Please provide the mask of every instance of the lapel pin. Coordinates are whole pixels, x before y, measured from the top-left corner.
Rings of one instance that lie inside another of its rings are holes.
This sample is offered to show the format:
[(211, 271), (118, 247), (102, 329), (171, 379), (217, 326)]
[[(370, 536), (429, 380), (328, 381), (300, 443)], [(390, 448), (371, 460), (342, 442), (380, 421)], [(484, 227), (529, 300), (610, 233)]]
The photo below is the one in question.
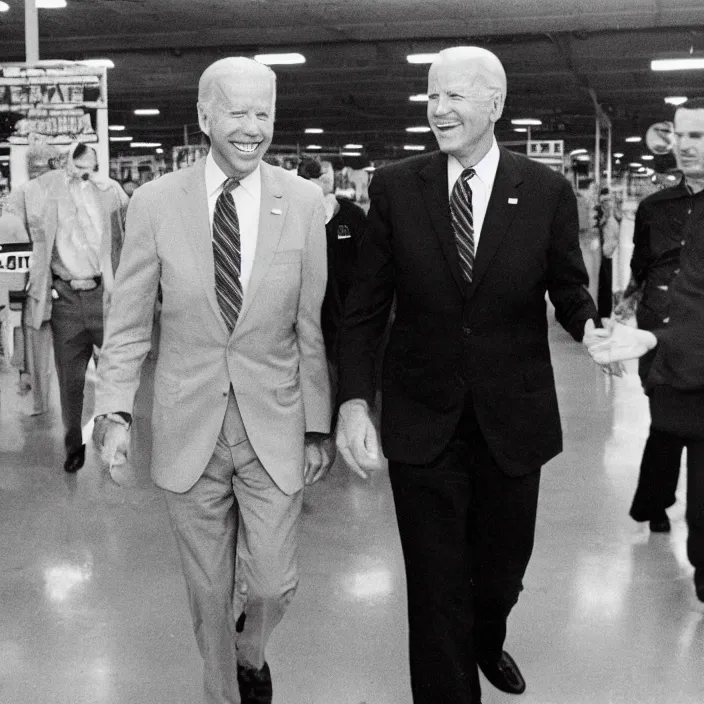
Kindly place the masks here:
[(275, 215), (280, 215), (282, 214), (282, 210), (277, 208), (275, 208), (271, 210), (271, 213)]
[(514, 205), (518, 203), (518, 199), (516, 198), (508, 198), (508, 203), (512, 205)]

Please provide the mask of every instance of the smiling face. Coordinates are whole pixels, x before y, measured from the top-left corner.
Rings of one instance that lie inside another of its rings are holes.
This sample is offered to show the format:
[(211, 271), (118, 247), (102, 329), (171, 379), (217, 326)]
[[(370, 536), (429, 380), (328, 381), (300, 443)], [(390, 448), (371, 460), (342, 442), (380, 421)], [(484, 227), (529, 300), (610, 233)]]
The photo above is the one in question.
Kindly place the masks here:
[(697, 180), (704, 180), (704, 108), (690, 109), (684, 107), (677, 110), (674, 121), (674, 152), (678, 166), (687, 178)]
[(492, 145), (494, 124), (501, 117), (505, 93), (505, 76), (499, 60), (492, 53), (472, 48), (441, 51), (440, 57), (430, 68), (428, 82), (428, 99), (427, 114), (429, 123), (442, 152), (455, 156), (464, 167), (474, 166), (488, 151)]
[(270, 145), (273, 137), (275, 102), (275, 89), (273, 73), (267, 68), (250, 60), (227, 60), (223, 68), (232, 70), (219, 70), (214, 76), (207, 76), (209, 69), (202, 75), (198, 106), (199, 121), (202, 131), (210, 138), (212, 155), (218, 165), (226, 175), (241, 179), (254, 171)]

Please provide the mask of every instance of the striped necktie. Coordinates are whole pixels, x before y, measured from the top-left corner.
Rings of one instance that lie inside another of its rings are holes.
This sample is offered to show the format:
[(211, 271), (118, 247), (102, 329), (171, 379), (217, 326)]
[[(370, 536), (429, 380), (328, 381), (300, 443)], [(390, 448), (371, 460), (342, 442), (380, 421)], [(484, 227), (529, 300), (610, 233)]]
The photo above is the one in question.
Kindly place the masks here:
[(472, 203), (472, 193), (469, 182), (476, 172), (473, 168), (463, 169), (460, 176), (455, 183), (450, 200), (451, 219), (460, 261), (460, 266), (463, 277), (467, 283), (471, 285), (475, 254), (475, 248)]
[(240, 230), (236, 207), (231, 191), (239, 185), (239, 180), (229, 177), (225, 182), (221, 193), (216, 202), (213, 221), (213, 245), (216, 294), (223, 319), (230, 333), (234, 328), (242, 305), (243, 293), (240, 279), (241, 257)]

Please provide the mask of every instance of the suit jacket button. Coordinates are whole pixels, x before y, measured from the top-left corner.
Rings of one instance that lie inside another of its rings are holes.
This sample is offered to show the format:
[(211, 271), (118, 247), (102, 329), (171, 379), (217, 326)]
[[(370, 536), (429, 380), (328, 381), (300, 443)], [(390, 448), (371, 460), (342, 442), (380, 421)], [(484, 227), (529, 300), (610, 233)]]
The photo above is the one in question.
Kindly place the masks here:
[(462, 328), (462, 333), (466, 336), (470, 336), (472, 333), (472, 328), (467, 325), (463, 325)]

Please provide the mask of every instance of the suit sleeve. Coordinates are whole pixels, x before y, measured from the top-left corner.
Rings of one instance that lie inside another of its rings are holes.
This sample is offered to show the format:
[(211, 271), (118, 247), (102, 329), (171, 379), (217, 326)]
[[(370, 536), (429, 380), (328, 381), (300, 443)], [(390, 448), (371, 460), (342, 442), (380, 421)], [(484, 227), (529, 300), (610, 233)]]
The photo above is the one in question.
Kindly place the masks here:
[(327, 246), (324, 203), (321, 197), (315, 204), (303, 253), (302, 266), (302, 279), (296, 325), (296, 330), (300, 361), (300, 378), (305, 414), (305, 432), (329, 433), (331, 429), (331, 404), (328, 367), (320, 321), (320, 314), (327, 281)]
[(115, 279), (110, 310), (107, 317), (103, 346), (100, 353), (96, 394), (96, 415), (114, 412), (132, 413), (134, 399), (139, 383), (141, 366), (150, 349), (154, 311), (160, 274), (160, 264), (156, 247), (155, 230), (150, 218), (151, 211), (149, 199), (141, 193), (134, 196), (128, 207), (125, 239), (120, 262)]
[(341, 335), (338, 404), (357, 398), (366, 400), (372, 406), (375, 394), (375, 362), (379, 344), (387, 324), (394, 295), (394, 282), (392, 254), (392, 228), (388, 196), (383, 172), (377, 172), (370, 185), (369, 192), (371, 203), (364, 232), (359, 248), (357, 265), (350, 291), (346, 300)]
[(645, 282), (652, 256), (650, 250), (650, 238), (649, 226), (642, 202), (638, 208), (636, 213), (634, 229), (633, 242), (634, 247), (630, 266), (634, 282), (640, 286)]
[(582, 340), (586, 320), (593, 319), (598, 328), (602, 326), (593, 300), (587, 289), (588, 278), (579, 242), (579, 228), (576, 198), (572, 189), (568, 182), (564, 180), (558, 204), (551, 226), (551, 236), (548, 267), (548, 292), (554, 306), (557, 320), (578, 342)]

